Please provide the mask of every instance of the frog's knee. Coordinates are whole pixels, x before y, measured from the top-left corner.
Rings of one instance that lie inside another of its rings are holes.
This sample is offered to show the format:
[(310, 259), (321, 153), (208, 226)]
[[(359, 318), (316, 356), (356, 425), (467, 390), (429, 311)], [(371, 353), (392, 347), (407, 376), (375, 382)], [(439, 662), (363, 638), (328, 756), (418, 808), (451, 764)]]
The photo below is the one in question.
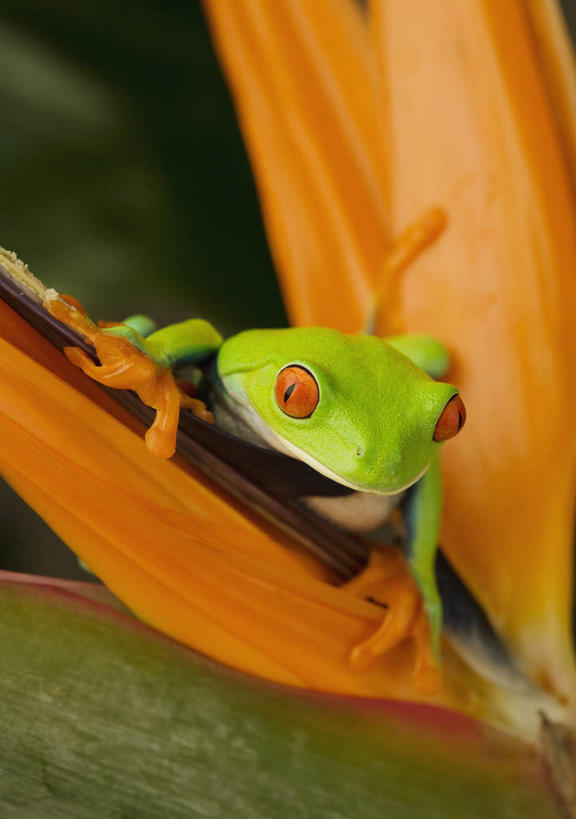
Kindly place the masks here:
[(122, 323), (134, 330), (143, 337), (147, 337), (156, 330), (156, 322), (149, 317), (141, 314), (137, 314), (126, 318)]
[(451, 363), (449, 353), (445, 345), (434, 337), (425, 334), (416, 333), (394, 336), (386, 338), (386, 342), (402, 353), (433, 378), (442, 378), (448, 371)]

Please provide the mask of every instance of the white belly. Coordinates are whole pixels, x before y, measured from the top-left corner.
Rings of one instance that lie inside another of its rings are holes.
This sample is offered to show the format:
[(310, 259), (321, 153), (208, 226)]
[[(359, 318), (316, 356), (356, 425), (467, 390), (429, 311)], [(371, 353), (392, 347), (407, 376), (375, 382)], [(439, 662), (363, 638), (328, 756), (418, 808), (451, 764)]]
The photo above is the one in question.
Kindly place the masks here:
[(402, 493), (394, 495), (382, 495), (354, 492), (355, 493), (339, 497), (307, 497), (302, 501), (320, 516), (326, 518), (336, 525), (346, 530), (365, 533), (377, 529), (386, 522), (402, 497)]

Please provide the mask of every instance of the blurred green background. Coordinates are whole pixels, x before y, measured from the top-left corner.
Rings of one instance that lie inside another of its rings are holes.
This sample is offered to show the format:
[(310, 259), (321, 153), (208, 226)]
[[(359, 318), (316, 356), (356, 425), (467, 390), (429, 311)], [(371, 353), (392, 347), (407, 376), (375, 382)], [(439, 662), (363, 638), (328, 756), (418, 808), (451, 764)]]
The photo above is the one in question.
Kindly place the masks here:
[[(0, 245), (16, 251), (47, 284), (81, 299), (93, 316), (117, 319), (134, 312), (145, 312), (166, 323), (194, 315), (206, 316), (225, 333), (253, 326), (277, 326), (287, 323), (264, 235), (252, 178), (227, 89), (215, 58), (199, 0), (137, 0), (130, 2), (51, 0), (0, 0)], [(73, 556), (7, 486), (0, 485), (0, 568), (68, 577), (84, 577)], [(573, 26), (576, 0), (565, 5)]]
[[(95, 317), (118, 319), (133, 312), (146, 312), (165, 324), (194, 315), (206, 316), (225, 333), (253, 326), (275, 326), (287, 323), (264, 235), (251, 174), (227, 89), (215, 58), (199, 2), (70, 2), (66, 0), (0, 0), (0, 244), (16, 252), (49, 285), (78, 297)], [(74, 557), (5, 484), (0, 491), (0, 568), (70, 577), (81, 576)]]

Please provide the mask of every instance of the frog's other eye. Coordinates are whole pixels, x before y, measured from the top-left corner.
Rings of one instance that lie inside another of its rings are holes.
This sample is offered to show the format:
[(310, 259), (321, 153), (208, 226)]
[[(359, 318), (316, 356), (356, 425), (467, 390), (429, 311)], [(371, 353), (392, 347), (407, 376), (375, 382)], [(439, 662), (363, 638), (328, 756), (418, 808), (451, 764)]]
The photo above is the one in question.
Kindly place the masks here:
[(447, 440), (453, 437), (457, 434), (464, 424), (466, 419), (466, 412), (464, 404), (459, 395), (454, 395), (448, 402), (444, 408), (437, 422), (433, 436), (435, 441), (440, 442)]
[(294, 418), (307, 418), (313, 413), (319, 403), (319, 388), (316, 380), (310, 372), (301, 366), (293, 365), (284, 368), (277, 376), (275, 388), (275, 393), (277, 404), (284, 413)]

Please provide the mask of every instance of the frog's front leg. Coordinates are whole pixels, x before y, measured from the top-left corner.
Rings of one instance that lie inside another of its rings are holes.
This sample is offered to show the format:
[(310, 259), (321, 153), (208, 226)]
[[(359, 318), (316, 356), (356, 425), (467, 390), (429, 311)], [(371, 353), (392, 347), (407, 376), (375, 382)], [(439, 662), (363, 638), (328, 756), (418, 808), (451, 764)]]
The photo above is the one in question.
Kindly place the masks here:
[[(435, 655), (439, 654), (439, 637), (441, 625), (441, 604), (435, 578), (435, 560), (441, 519), (442, 501), (442, 484), (438, 456), (436, 455), (425, 475), (409, 492), (407, 504), (407, 534), (408, 558), (412, 573), (420, 588), (432, 635), (432, 643)], [(386, 338), (386, 342), (401, 352), (432, 377), (437, 378), (444, 377), (450, 366), (450, 359), (446, 347), (436, 339), (424, 334), (404, 334)], [(459, 416), (459, 427), (463, 423), (464, 417)]]
[(124, 338), (108, 335), (103, 332), (92, 339), (100, 364), (94, 363), (87, 354), (78, 348), (68, 347), (63, 349), (69, 361), (80, 368), (87, 375), (102, 385), (117, 389), (127, 389), (135, 391), (144, 404), (154, 409), (156, 413), (154, 420), (145, 435), (146, 444), (149, 450), (158, 457), (169, 458), (175, 453), (175, 442), (181, 404), (180, 393), (169, 368), (159, 366)]
[(432, 691), (439, 685), (438, 659), (441, 622), (441, 603), (437, 588), (434, 569), (441, 512), (441, 480), (438, 460), (434, 459), (427, 472), (411, 491), (407, 501), (407, 554), (395, 547), (379, 547), (373, 552), (369, 565), (355, 578), (343, 587), (351, 593), (385, 607), (382, 625), (351, 651), (350, 664), (357, 670), (363, 670), (380, 656), (409, 638), (413, 641), (415, 650), (414, 676), (416, 685), (420, 690)]
[[(175, 449), (180, 407), (189, 408), (203, 420), (212, 421), (211, 415), (202, 402), (181, 392), (176, 385), (171, 368), (181, 363), (191, 363), (201, 361), (217, 350), (223, 340), (216, 330), (203, 320), (191, 320), (153, 332), (153, 322), (139, 316), (117, 325), (101, 328), (93, 323), (78, 304), (54, 294), (46, 303), (46, 307), (52, 315), (78, 332), (93, 345), (100, 363), (96, 364), (79, 348), (69, 347), (64, 350), (68, 359), (92, 378), (105, 386), (136, 391), (142, 402), (156, 410), (155, 420), (145, 435), (147, 447), (158, 457), (170, 458)], [(147, 333), (146, 337), (140, 333), (140, 328)]]
[(435, 457), (426, 473), (412, 489), (407, 499), (407, 554), (410, 568), (420, 590), (431, 632), (432, 644), (435, 656), (439, 656), (440, 636), (442, 621), (442, 605), (437, 586), (435, 568), (442, 508), (442, 483), (439, 458)]

